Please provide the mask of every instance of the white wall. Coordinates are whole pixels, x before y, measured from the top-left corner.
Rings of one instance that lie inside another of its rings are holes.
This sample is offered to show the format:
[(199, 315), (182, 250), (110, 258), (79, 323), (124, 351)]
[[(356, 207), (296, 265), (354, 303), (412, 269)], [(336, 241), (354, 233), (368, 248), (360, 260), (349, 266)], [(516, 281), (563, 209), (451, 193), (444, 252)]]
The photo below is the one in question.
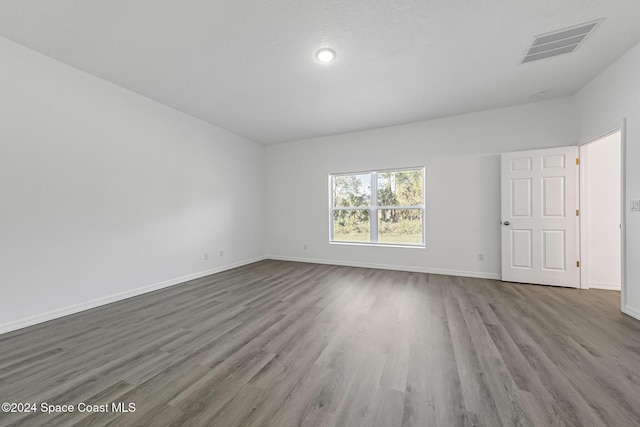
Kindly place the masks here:
[(640, 162), (640, 44), (637, 44), (582, 89), (575, 96), (575, 104), (578, 111), (580, 141), (587, 141), (621, 126), (624, 117), (627, 121), (625, 143), (626, 147), (623, 152), (625, 191), (626, 202), (625, 207), (626, 227), (623, 238), (626, 251), (626, 269), (623, 280), (626, 284), (626, 298), (623, 298), (623, 311), (640, 319), (640, 236), (640, 213), (629, 211), (629, 200), (640, 200), (640, 169), (636, 167)]
[[(633, 48), (573, 97), (411, 124), (263, 147), (0, 38), (0, 247), (0, 332), (5, 331), (254, 260), (266, 254), (272, 257), (498, 278), (500, 270), (499, 215), (499, 156), (501, 152), (570, 145), (593, 138), (620, 126), (626, 116), (626, 200), (640, 199), (640, 172), (632, 167), (640, 157), (640, 45)], [(427, 167), (427, 249), (332, 245), (328, 244), (328, 173), (419, 165)], [(626, 251), (627, 300), (624, 311), (640, 318), (640, 252), (640, 214), (627, 212)], [(205, 251), (212, 255), (208, 263), (201, 259)], [(477, 262), (477, 253), (485, 254), (485, 262)]]
[[(236, 265), (263, 256), (263, 205), (264, 147), (210, 125), (0, 38), (0, 231), (0, 332), (12, 329)], [(203, 261), (204, 251), (212, 255), (208, 262)]]
[(594, 142), (581, 146), (581, 171), (583, 188), (581, 189), (582, 201), (582, 238), (584, 242), (582, 257), (583, 263), (583, 283), (590, 288), (595, 288), (621, 290), (621, 255), (620, 204), (621, 172), (620, 163), (621, 155), (620, 132), (616, 132)]
[[(497, 153), (577, 144), (576, 126), (571, 99), (566, 98), (429, 121), (271, 146), (266, 148), (266, 203), (267, 225), (266, 249), (268, 257), (284, 259), (302, 259), (323, 262), (497, 278), (500, 272), (500, 160)], [(332, 173), (426, 165), (427, 249), (339, 245), (328, 244), (328, 174)], [(485, 254), (485, 262), (477, 261), (477, 253)]]

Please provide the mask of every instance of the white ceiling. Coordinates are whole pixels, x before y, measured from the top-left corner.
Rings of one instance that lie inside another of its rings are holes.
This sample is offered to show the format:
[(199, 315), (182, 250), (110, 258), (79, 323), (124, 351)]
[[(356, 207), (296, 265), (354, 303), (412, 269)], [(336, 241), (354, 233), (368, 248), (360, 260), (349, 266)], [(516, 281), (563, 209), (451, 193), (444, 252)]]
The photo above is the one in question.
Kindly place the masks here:
[[(547, 99), (573, 94), (640, 39), (640, 1), (634, 0), (347, 0), (106, 0), (0, 0), (0, 35), (90, 73), (250, 139), (267, 144), (399, 124), (533, 101), (532, 94), (545, 90)], [(520, 63), (534, 36), (601, 18), (607, 18), (575, 53), (526, 64)], [(316, 62), (313, 53), (326, 45), (339, 54), (335, 62), (325, 66)]]

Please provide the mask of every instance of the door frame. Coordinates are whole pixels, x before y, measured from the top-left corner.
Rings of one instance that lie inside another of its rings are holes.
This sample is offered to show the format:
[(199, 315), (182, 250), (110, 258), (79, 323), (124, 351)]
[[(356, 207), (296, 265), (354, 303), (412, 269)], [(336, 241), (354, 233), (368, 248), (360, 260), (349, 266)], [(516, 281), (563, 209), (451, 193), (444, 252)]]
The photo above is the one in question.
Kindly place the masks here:
[[(578, 144), (582, 164), (583, 161), (582, 156), (583, 147), (589, 144), (615, 133), (620, 132), (621, 155), (620, 174), (620, 220), (621, 228), (620, 233), (621, 257), (620, 261), (621, 275), (621, 311), (625, 312), (627, 291), (626, 268), (626, 179), (626, 118), (623, 118), (621, 125), (599, 135)], [(579, 246), (580, 272), (580, 289), (588, 289), (587, 275), (583, 273), (587, 267), (587, 261), (586, 233), (586, 221), (581, 220), (582, 214), (579, 218), (579, 234), (580, 242)], [(581, 212), (587, 212), (586, 208), (585, 181), (586, 177), (581, 166), (579, 180), (579, 203)], [(588, 157), (585, 161), (584, 166), (588, 167)]]

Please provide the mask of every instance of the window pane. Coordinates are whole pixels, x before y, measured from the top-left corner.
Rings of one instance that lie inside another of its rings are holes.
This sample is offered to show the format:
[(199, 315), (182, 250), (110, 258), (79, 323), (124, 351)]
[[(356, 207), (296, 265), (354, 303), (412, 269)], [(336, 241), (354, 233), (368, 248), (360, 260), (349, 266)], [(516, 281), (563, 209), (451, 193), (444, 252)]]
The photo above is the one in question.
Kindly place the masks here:
[(370, 235), (369, 210), (337, 210), (333, 212), (333, 241), (360, 242), (370, 242)]
[(362, 174), (358, 175), (342, 175), (333, 177), (333, 207), (353, 206), (357, 207), (370, 205), (371, 197), (371, 174)]
[(422, 185), (423, 187), (423, 172), (421, 168), (415, 170), (380, 172), (377, 177), (378, 185), (377, 192), (378, 206), (419, 206), (423, 204)]
[(423, 233), (422, 229), (423, 223), (423, 209), (380, 209), (378, 212), (378, 242), (383, 243), (412, 244), (419, 245), (423, 245)]

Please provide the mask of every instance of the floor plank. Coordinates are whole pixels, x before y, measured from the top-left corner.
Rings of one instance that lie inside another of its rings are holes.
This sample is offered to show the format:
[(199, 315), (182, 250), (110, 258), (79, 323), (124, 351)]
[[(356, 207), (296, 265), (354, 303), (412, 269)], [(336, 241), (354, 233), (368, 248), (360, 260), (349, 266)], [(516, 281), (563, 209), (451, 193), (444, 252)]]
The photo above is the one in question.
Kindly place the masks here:
[[(640, 426), (640, 322), (619, 312), (619, 291), (579, 290), (508, 283), (493, 280), (267, 260), (17, 331), (0, 336), (0, 401), (60, 404), (109, 404), (109, 413), (0, 413), (0, 426), (75, 425), (332, 426), (574, 426)], [(111, 403), (135, 403), (135, 412), (119, 413), (112, 410)]]

